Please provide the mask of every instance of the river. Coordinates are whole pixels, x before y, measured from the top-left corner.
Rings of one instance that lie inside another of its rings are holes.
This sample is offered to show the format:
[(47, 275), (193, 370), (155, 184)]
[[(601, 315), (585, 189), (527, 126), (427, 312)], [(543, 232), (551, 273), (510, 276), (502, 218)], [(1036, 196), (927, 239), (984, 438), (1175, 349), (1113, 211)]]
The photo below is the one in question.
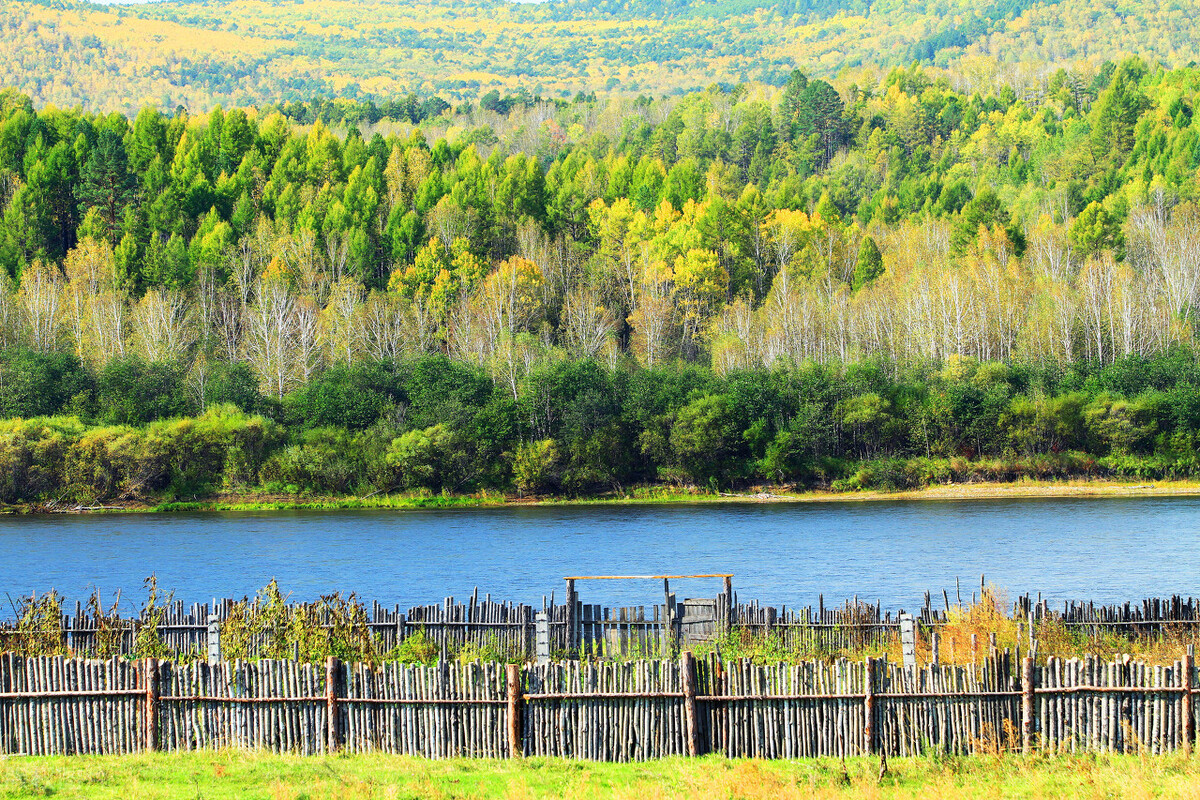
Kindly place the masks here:
[[(956, 577), (968, 596), (982, 575), (1011, 594), (1040, 591), (1052, 600), (1079, 599), (1113, 602), (1174, 593), (1200, 594), (1200, 497), (1118, 498), (608, 506), (522, 507), (440, 510), (11, 516), (0, 517), (0, 590), (13, 598), (54, 588), (73, 602), (97, 589), (109, 600), (120, 589), (126, 611), (143, 598), (142, 579), (154, 572), (161, 586), (187, 602), (251, 594), (274, 577), (296, 599), (311, 599), (330, 591), (357, 592), (360, 598), (405, 606), (468, 596), (475, 586), (496, 598), (538, 603), (552, 591), (562, 597), (564, 575), (731, 572), (740, 599), (795, 606), (814, 604), (822, 592), (828, 605), (856, 595), (892, 609), (918, 607), (926, 590), (955, 592)], [(661, 584), (642, 582), (582, 582), (578, 589), (585, 602), (649, 604), (661, 598)], [(713, 596), (719, 580), (674, 581), (678, 596)]]

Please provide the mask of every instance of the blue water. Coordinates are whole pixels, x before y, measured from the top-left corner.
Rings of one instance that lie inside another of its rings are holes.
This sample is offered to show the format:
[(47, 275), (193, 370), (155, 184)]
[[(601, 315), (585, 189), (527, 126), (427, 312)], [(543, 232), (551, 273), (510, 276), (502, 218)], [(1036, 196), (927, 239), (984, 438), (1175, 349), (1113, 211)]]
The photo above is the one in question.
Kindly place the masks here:
[[(565, 575), (731, 572), (739, 598), (796, 606), (815, 604), (821, 592), (829, 605), (855, 595), (893, 609), (917, 607), (926, 590), (954, 592), (957, 577), (967, 595), (983, 575), (1010, 593), (1040, 592), (1051, 599), (1130, 600), (1173, 593), (1200, 594), (1200, 498), (1101, 498), (686, 506), (517, 508), (460, 510), (17, 516), (0, 517), (0, 618), (11, 613), (5, 598), (56, 589), (72, 601), (99, 589), (110, 600), (119, 589), (126, 609), (143, 599), (142, 580), (151, 573), (185, 602), (251, 594), (273, 577), (296, 599), (310, 599), (331, 591), (356, 592), (362, 599), (407, 605), (467, 597), (475, 586), (496, 598), (538, 603), (553, 591), (561, 599)], [(581, 599), (597, 603), (654, 603), (661, 597), (661, 582), (581, 582)], [(713, 596), (719, 580), (673, 581), (678, 596)]]

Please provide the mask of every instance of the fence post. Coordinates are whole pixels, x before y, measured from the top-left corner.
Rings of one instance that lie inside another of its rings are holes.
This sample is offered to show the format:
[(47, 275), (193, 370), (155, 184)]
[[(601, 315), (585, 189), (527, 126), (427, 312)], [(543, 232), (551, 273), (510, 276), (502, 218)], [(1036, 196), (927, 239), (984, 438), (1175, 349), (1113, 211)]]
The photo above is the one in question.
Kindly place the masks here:
[(549, 663), (551, 650), (550, 643), (550, 631), (548, 615), (544, 612), (536, 612), (535, 617), (535, 652), (537, 664), (541, 665)]
[(507, 668), (507, 698), (508, 716), (509, 754), (511, 758), (519, 758), (523, 756), (522, 712), (522, 690), (519, 665), (509, 664)]
[(339, 749), (340, 743), (338, 716), (338, 697), (336, 689), (336, 685), (339, 669), (339, 660), (331, 655), (327, 658), (326, 667), (326, 681), (327, 751), (332, 754)]
[(662, 652), (661, 656), (664, 660), (670, 657), (672, 644), (674, 640), (674, 607), (673, 597), (670, 592), (668, 579), (664, 579), (664, 606), (663, 621), (661, 633), (661, 646)]
[(874, 723), (875, 719), (875, 659), (868, 657), (866, 661), (866, 669), (864, 689), (864, 728), (865, 750), (868, 755), (872, 755), (876, 752), (875, 729)]
[(696, 685), (695, 662), (691, 650), (685, 650), (681, 656), (681, 672), (683, 695), (683, 704), (687, 742), (688, 755), (694, 757), (700, 755), (700, 749), (696, 694)]
[(159, 700), (160, 694), (159, 687), (158, 660), (149, 656), (144, 662), (145, 674), (145, 709), (144, 713), (145, 747), (146, 751), (157, 751), (159, 747)]
[(1023, 659), (1022, 668), (1022, 749), (1025, 754), (1031, 753), (1033, 745), (1034, 688), (1034, 660), (1032, 656), (1027, 656)]
[(576, 636), (577, 613), (576, 608), (575, 580), (567, 578), (566, 585), (566, 648), (569, 652), (574, 651), (577, 645)]
[(221, 661), (220, 642), (220, 622), (218, 617), (214, 612), (208, 616), (207, 641), (208, 663), (213, 664)]
[(1191, 756), (1194, 733), (1193, 682), (1192, 678), (1194, 655), (1194, 645), (1188, 645), (1183, 661), (1182, 728), (1182, 748), (1186, 756)]
[(727, 635), (731, 633), (734, 622), (734, 604), (731, 578), (727, 576), (723, 579), (723, 593), (725, 602), (724, 615), (725, 619), (724, 629), (723, 633)]
[(899, 618), (902, 648), (903, 665), (906, 670), (916, 670), (916, 636), (915, 621), (909, 613), (901, 612)]

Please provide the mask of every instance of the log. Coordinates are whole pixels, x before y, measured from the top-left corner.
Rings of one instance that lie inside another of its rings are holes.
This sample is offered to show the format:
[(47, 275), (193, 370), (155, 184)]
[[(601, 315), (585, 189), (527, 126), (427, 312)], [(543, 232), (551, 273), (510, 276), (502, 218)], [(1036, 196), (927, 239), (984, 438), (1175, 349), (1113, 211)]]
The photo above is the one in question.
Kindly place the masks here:
[(875, 675), (875, 659), (869, 657), (866, 661), (864, 688), (864, 724), (863, 731), (866, 753), (871, 756), (876, 752), (875, 729), (874, 723), (875, 719), (875, 695), (874, 691)]
[(1034, 684), (1034, 660), (1031, 656), (1027, 656), (1023, 659), (1022, 668), (1022, 749), (1025, 754), (1031, 753), (1033, 745), (1033, 722), (1035, 689)]
[(508, 713), (507, 717), (509, 738), (509, 758), (519, 758), (523, 756), (522, 714), (522, 701), (523, 697), (521, 689), (520, 666), (510, 663), (507, 667), (507, 705)]
[(332, 655), (327, 658), (326, 667), (326, 690), (325, 697), (326, 701), (327, 749), (330, 754), (338, 750), (340, 743), (338, 717), (338, 696), (336, 690), (336, 681), (338, 673), (338, 659)]
[(145, 672), (145, 716), (144, 720), (145, 730), (145, 748), (149, 751), (155, 751), (159, 749), (159, 685), (158, 660), (149, 656), (144, 662)]
[(577, 615), (577, 599), (575, 591), (575, 579), (567, 578), (566, 583), (566, 649), (572, 653), (579, 644), (576, 628), (578, 624)]
[(680, 664), (683, 694), (683, 706), (686, 730), (687, 755), (694, 757), (700, 755), (700, 745), (697, 712), (695, 662), (691, 650), (682, 653)]
[(1182, 669), (1183, 673), (1182, 678), (1183, 691), (1182, 702), (1182, 748), (1186, 756), (1191, 756), (1192, 748), (1195, 734), (1194, 727), (1193, 688), (1193, 653), (1192, 646), (1189, 646), (1183, 660)]

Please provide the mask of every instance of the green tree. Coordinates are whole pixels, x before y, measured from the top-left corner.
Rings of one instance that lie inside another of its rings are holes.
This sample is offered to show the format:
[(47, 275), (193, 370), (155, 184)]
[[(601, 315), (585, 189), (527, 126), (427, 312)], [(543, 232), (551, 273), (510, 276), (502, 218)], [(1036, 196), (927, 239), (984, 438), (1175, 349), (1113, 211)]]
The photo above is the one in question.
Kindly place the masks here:
[(737, 476), (744, 466), (745, 443), (739, 417), (732, 401), (727, 395), (705, 395), (692, 401), (678, 411), (671, 427), (670, 442), (673, 459), (684, 475), (699, 483), (706, 483), (710, 481), (726, 482)]
[(852, 288), (856, 291), (874, 282), (884, 271), (883, 259), (879, 249), (874, 240), (869, 236), (864, 236), (860, 245), (853, 278)]
[(92, 151), (82, 172), (75, 191), (81, 214), (86, 214), (89, 209), (97, 209), (103, 221), (108, 240), (115, 243), (119, 238), (116, 232), (123, 219), (124, 209), (135, 197), (135, 181), (128, 169), (128, 161), (123, 142), (116, 133), (106, 130), (100, 132), (96, 146)]

